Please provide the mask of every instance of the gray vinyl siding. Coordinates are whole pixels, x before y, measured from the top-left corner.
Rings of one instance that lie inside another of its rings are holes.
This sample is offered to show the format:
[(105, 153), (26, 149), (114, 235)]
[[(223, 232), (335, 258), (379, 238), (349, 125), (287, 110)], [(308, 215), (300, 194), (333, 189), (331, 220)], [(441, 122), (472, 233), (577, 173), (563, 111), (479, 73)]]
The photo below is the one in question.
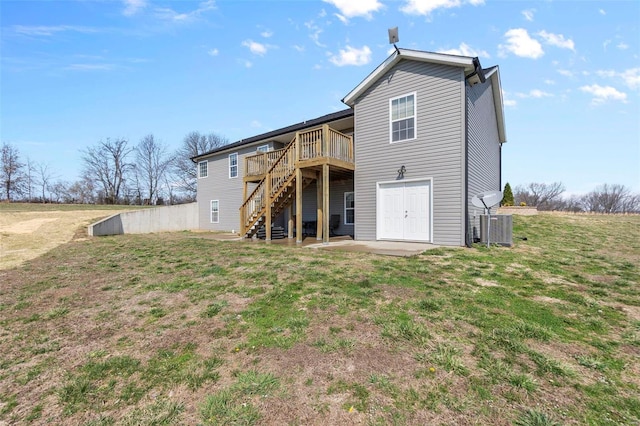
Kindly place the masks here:
[[(463, 190), (464, 174), (463, 150), (465, 137), (464, 128), (464, 77), (461, 68), (415, 61), (403, 60), (382, 77), (355, 102), (356, 167), (355, 176), (355, 238), (359, 240), (376, 240), (376, 182), (395, 181), (398, 175), (397, 171), (403, 164), (406, 168), (405, 179), (421, 179), (432, 178), (433, 204), (433, 243), (458, 246), (464, 244), (464, 194)], [(390, 144), (389, 99), (416, 92), (416, 125), (417, 139)]]
[(491, 84), (489, 79), (484, 83), (467, 88), (468, 146), (468, 191), (467, 196), (469, 212), (469, 231), (472, 236), (474, 226), (479, 234), (479, 219), (478, 215), (484, 213), (471, 204), (471, 199), (476, 193), (492, 190), (500, 190), (500, 147), (496, 116)]
[[(239, 231), (239, 209), (242, 203), (244, 167), (244, 156), (256, 154), (256, 145), (248, 147), (238, 148), (237, 150), (221, 153), (208, 158), (208, 177), (198, 179), (197, 201), (199, 208), (199, 217), (200, 229), (218, 231)], [(229, 154), (238, 152), (238, 177), (229, 179)], [(219, 223), (211, 223), (210, 216), (210, 200), (219, 200)], [(249, 193), (255, 185), (249, 185)]]
[[(340, 226), (335, 230), (335, 234), (340, 235), (354, 235), (354, 225), (344, 225), (344, 192), (353, 192), (353, 179), (346, 179), (337, 181), (330, 181), (330, 195), (329, 199), (330, 207), (330, 215), (340, 214)], [(312, 182), (303, 192), (303, 221), (316, 221), (317, 217), (317, 201), (316, 182)], [(355, 208), (356, 212), (358, 208), (356, 204)]]

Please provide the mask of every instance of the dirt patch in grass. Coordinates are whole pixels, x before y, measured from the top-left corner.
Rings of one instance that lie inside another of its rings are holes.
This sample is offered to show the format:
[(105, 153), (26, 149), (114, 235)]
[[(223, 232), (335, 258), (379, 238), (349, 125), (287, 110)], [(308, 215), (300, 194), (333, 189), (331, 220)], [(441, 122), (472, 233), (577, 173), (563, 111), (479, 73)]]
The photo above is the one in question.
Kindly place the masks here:
[(77, 228), (83, 228), (101, 218), (115, 213), (102, 210), (83, 210), (79, 211), (39, 211), (35, 212), (25, 211), (3, 211), (0, 217), (0, 270), (18, 266), (28, 260), (33, 259), (62, 244), (69, 241), (73, 238)]

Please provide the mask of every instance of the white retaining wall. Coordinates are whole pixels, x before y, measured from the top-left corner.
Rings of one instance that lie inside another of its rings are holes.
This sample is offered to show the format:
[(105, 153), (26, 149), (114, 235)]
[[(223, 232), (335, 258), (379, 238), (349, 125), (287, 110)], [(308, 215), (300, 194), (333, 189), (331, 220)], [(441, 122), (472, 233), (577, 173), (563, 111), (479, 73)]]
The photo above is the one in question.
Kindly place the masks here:
[(192, 203), (180, 205), (159, 207), (120, 213), (93, 224), (88, 227), (88, 232), (89, 236), (98, 236), (128, 234), (136, 234), (173, 231), (194, 230), (199, 228), (197, 203)]

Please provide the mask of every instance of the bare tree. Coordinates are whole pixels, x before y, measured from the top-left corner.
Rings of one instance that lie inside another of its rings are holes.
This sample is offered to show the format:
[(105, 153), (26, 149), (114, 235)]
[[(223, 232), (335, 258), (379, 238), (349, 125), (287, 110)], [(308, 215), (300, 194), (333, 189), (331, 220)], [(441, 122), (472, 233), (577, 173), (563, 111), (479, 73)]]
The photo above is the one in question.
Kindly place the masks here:
[(603, 184), (587, 194), (583, 198), (583, 203), (586, 211), (600, 213), (618, 213), (634, 211), (637, 196), (631, 193), (629, 189), (623, 185), (617, 184)]
[(96, 203), (97, 197), (94, 179), (85, 172), (81, 178), (68, 187), (67, 191), (68, 201), (71, 203), (87, 204)]
[(640, 213), (640, 193), (636, 194), (629, 194), (623, 202), (622, 207), (622, 213)]
[(149, 134), (140, 141), (136, 148), (136, 173), (139, 180), (139, 187), (145, 189), (144, 195), (150, 204), (155, 204), (159, 195), (159, 186), (166, 174), (170, 161), (166, 154), (167, 150), (166, 146), (156, 141), (153, 135)]
[(105, 204), (116, 204), (120, 199), (122, 186), (132, 165), (128, 162), (128, 158), (134, 149), (129, 147), (127, 139), (117, 139), (113, 141), (108, 138), (106, 141), (100, 141), (96, 146), (87, 148), (83, 153), (83, 159), (85, 167), (85, 176), (92, 176), (95, 180), (102, 188)]
[(49, 164), (39, 164), (35, 167), (36, 173), (36, 182), (41, 189), (42, 199), (42, 203), (46, 203), (46, 195), (45, 191), (49, 189), (50, 182), (55, 176), (51, 169)]
[(195, 200), (197, 188), (197, 176), (196, 167), (191, 160), (191, 158), (205, 153), (227, 144), (227, 139), (214, 133), (211, 133), (207, 135), (194, 131), (185, 136), (181, 147), (175, 153), (172, 165), (172, 170), (177, 186), (179, 186), (189, 200)]
[(33, 190), (35, 177), (36, 167), (35, 163), (27, 156), (25, 167), (26, 167), (25, 172), (25, 190), (28, 202), (31, 202), (33, 197)]
[(63, 201), (67, 203), (72, 202), (71, 199), (68, 188), (69, 188), (69, 184), (64, 181), (57, 181), (50, 186), (50, 192), (52, 195), (52, 202), (59, 203)]
[(22, 186), (25, 179), (23, 168), (24, 168), (24, 164), (20, 162), (19, 153), (18, 149), (7, 143), (3, 143), (0, 155), (0, 178), (3, 194), (10, 203), (12, 195), (22, 193)]
[(530, 183), (524, 187), (520, 185), (516, 187), (514, 197), (517, 205), (524, 202), (529, 206), (535, 206), (539, 209), (549, 209), (553, 207), (553, 202), (557, 200), (560, 195), (565, 191), (564, 185), (560, 182), (555, 182), (550, 184), (542, 183)]

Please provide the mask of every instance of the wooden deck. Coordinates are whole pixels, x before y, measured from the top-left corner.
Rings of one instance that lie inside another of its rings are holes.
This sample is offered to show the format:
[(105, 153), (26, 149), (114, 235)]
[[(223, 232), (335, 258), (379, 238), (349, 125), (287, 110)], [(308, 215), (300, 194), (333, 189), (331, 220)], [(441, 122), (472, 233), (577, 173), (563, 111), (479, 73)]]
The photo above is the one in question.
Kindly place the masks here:
[[(351, 173), (355, 169), (353, 139), (325, 125), (324, 126), (297, 133), (287, 147), (279, 150), (252, 155), (245, 158), (244, 192), (243, 196), (244, 202), (240, 209), (241, 234), (251, 238), (261, 226), (265, 226), (267, 240), (270, 240), (271, 220), (288, 208), (290, 220), (289, 229), (293, 229), (292, 217), (295, 215), (291, 208), (295, 200), (296, 208), (296, 230), (302, 230), (302, 192), (304, 187), (314, 180), (322, 184), (318, 186), (318, 222), (317, 234), (328, 237), (328, 214), (322, 214), (329, 211), (329, 170)], [(248, 195), (247, 191), (249, 182), (257, 182), (255, 189)], [(303, 237), (299, 231), (295, 238), (301, 243)]]

